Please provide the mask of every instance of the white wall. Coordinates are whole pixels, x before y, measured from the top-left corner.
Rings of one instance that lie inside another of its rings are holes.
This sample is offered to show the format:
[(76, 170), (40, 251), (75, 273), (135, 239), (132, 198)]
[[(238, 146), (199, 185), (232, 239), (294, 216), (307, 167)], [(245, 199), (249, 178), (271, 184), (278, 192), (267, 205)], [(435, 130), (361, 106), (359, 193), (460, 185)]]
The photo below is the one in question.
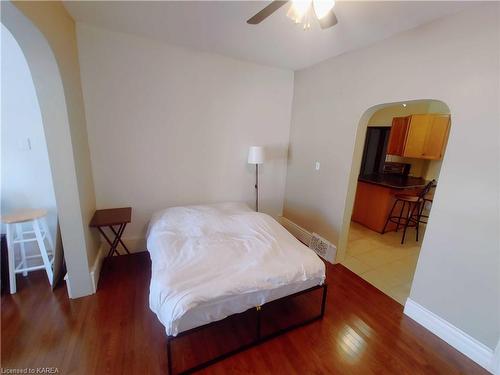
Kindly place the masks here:
[[(26, 60), (18, 44), (5, 26), (1, 24), (1, 54), (2, 58), (1, 73), (1, 214), (7, 214), (28, 209), (45, 209), (49, 212), (48, 217), (48, 224), (54, 240), (56, 238), (57, 218), (57, 210), (48, 155), (40, 109), (31, 74)], [(28, 146), (28, 139), (32, 147)]]
[[(361, 146), (367, 121), (376, 108), (363, 116), (366, 110), (380, 104), (421, 99), (439, 99), (449, 106), (453, 121), (429, 223), (423, 243), (410, 298), (491, 348), (495, 347), (500, 335), (500, 288), (499, 193), (500, 189), (499, 104), (499, 81), (500, 77), (499, 54), (499, 3), (479, 6), (392, 37), (375, 45), (334, 58), (295, 74), (290, 153), (284, 213), (290, 219), (335, 241), (344, 241), (351, 214), (354, 190), (348, 191), (351, 182), (355, 186), (361, 156), (352, 164), (355, 145)], [(313, 165), (316, 160), (321, 161), (321, 170), (316, 172)]]
[(232, 200), (254, 204), (254, 166), (250, 167), (246, 162), (248, 147), (252, 145), (264, 145), (268, 150), (269, 159), (260, 170), (260, 207), (262, 211), (275, 215), (281, 214), (286, 176), (286, 156), (288, 144), (293, 88), (293, 72), (239, 61), (217, 55), (197, 52), (125, 34), (112, 32), (77, 23), (78, 43), (93, 173), (98, 208), (133, 206), (132, 222), (123, 235), (130, 240), (144, 238), (147, 224), (153, 212), (170, 206)]

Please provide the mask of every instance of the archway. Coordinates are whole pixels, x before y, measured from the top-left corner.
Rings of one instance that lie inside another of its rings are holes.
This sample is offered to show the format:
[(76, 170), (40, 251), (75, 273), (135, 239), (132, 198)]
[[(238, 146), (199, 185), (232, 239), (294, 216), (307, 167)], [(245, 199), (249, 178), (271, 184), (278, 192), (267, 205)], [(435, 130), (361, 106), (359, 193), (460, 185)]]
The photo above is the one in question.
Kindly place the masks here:
[(1, 22), (9, 30), (21, 48), (27, 60), (32, 76), (41, 112), (53, 181), (68, 275), (68, 294), (74, 298), (92, 293), (93, 289), (90, 276), (85, 244), (84, 223), (82, 217), (72, 142), (64, 89), (58, 65), (51, 48), (43, 34), (10, 2), (3, 2), (2, 7)]
[[(450, 109), (445, 103), (435, 100), (416, 100), (412, 101), (382, 104), (369, 108), (363, 115), (358, 126), (342, 228), (340, 236), (337, 261), (342, 263), (360, 276), (403, 304), (408, 295), (425, 230), (432, 199), (430, 194), (428, 202), (423, 200), (413, 203), (396, 202), (396, 197), (405, 195), (410, 199), (416, 199), (430, 181), (437, 181), (450, 127)], [(393, 215), (403, 213), (402, 222), (408, 217), (414, 217), (409, 207), (422, 207), (421, 216), (418, 221), (412, 220), (406, 236), (393, 231), (400, 228), (387, 219), (392, 209), (396, 208)], [(391, 149), (392, 133), (396, 134), (394, 121), (407, 120), (404, 136), (399, 142), (403, 148), (399, 153)], [(412, 154), (410, 149), (418, 143), (424, 148), (424, 141), (440, 149), (436, 155)], [(426, 129), (429, 133), (425, 137), (421, 136)], [(442, 134), (437, 134), (438, 127), (443, 130)], [(417, 228), (421, 229), (418, 237)], [(417, 130), (422, 134), (415, 134)]]

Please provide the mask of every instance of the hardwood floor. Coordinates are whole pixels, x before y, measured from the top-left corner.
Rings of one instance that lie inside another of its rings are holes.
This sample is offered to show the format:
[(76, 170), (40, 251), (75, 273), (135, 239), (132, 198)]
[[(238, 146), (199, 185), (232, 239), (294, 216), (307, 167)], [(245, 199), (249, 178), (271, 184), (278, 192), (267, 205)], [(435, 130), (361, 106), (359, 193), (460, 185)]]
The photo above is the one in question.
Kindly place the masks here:
[[(116, 257), (105, 263), (97, 294), (76, 300), (68, 300), (63, 286), (52, 293), (42, 272), (32, 273), (28, 278), (18, 277), (18, 294), (4, 295), (1, 300), (1, 364), (2, 368), (57, 367), (60, 374), (165, 374), (167, 367), (165, 330), (148, 307), (150, 268), (149, 256), (146, 252), (127, 256)], [(329, 285), (326, 314), (322, 320), (290, 332), (218, 363), (200, 372), (207, 374), (387, 374), (488, 374), (483, 369), (404, 315), (402, 306), (341, 265), (328, 265), (328, 281)], [(182, 346), (175, 354), (183, 356)]]

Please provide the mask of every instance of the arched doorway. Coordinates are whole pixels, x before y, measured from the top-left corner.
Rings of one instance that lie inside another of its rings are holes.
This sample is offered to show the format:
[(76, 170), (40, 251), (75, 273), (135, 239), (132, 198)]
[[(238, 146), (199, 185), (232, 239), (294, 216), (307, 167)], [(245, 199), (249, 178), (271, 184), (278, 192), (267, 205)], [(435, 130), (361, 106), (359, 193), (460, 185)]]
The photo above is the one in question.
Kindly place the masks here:
[[(10, 32), (1, 24), (2, 69), (2, 94), (1, 131), (2, 135), (1, 160), (1, 215), (5, 215), (32, 210), (43, 210), (48, 213), (43, 219), (47, 224), (49, 229), (46, 245), (52, 247), (51, 241), (57, 245), (49, 250), (54, 272), (47, 273), (53, 288), (62, 277), (62, 246), (59, 239), (57, 209), (41, 113), (32, 77), (27, 62), (21, 49)], [(39, 248), (33, 240), (23, 243), (23, 258), (14, 260), (18, 266), (31, 268), (43, 266)], [(6, 240), (12, 242), (14, 238), (31, 239), (32, 224), (20, 222), (10, 227), (11, 237)], [(19, 246), (11, 242), (14, 254), (20, 257)], [(47, 282), (46, 278), (41, 279)]]
[(71, 132), (63, 84), (58, 64), (51, 48), (45, 36), (10, 2), (3, 2), (2, 7), (1, 22), (8, 29), (22, 49), (32, 75), (43, 123), (55, 194), (67, 268), (67, 284), (70, 297), (77, 297), (93, 293), (87, 257), (86, 240), (84, 230), (86, 226), (82, 218), (81, 204), (75, 167), (75, 157), (72, 143)]
[[(445, 103), (435, 100), (418, 100), (406, 102), (391, 103), (374, 106), (365, 112), (359, 125), (354, 153), (343, 225), (339, 243), (339, 261), (352, 271), (403, 305), (409, 294), (432, 203), (432, 193), (438, 179), (450, 127), (450, 110)], [(403, 237), (404, 225), (398, 226), (387, 219), (392, 209), (392, 216), (399, 216), (394, 220), (410, 223)], [(425, 187), (432, 186), (425, 198), (413, 203), (423, 191)], [(437, 151), (430, 154), (423, 151), (433, 146)], [(397, 200), (398, 195), (408, 200), (413, 202)], [(404, 124), (404, 133), (397, 134)], [(398, 145), (399, 149), (395, 150), (394, 145)], [(419, 234), (417, 242), (417, 227)]]

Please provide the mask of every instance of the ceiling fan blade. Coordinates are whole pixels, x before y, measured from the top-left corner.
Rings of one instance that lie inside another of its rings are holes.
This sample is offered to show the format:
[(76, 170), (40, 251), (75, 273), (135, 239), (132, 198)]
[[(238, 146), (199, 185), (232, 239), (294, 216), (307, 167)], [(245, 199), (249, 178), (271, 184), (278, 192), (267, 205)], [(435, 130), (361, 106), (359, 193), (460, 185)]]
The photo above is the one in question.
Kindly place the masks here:
[(318, 19), (319, 23), (321, 28), (324, 29), (331, 27), (337, 24), (338, 22), (337, 18), (333, 10), (333, 9), (329, 11), (327, 15), (320, 19)]
[(285, 1), (275, 0), (268, 5), (259, 12), (249, 19), (247, 21), (248, 24), (258, 24), (268, 17), (277, 10), (289, 1)]

